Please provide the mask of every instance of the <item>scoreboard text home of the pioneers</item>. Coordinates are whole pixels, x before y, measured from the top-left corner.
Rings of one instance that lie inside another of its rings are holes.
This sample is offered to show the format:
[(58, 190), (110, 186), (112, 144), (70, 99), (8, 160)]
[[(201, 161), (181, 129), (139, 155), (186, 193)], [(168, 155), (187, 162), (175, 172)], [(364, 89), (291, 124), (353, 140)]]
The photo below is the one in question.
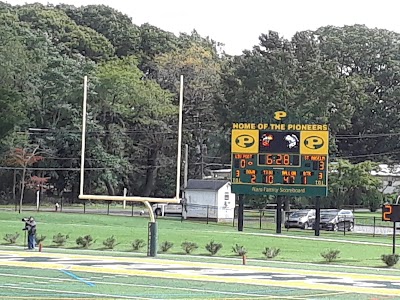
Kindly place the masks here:
[(327, 196), (327, 173), (329, 138), (328, 125), (298, 124), (238, 123), (233, 123), (231, 144), (232, 150), (232, 191), (237, 194), (280, 195), (307, 196)]

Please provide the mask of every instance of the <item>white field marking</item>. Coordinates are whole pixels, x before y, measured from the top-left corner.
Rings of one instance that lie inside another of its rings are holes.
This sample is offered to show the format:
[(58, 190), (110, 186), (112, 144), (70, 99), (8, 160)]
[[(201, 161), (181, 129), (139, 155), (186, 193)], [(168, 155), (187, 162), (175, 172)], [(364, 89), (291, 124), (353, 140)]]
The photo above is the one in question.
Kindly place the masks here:
[[(349, 273), (343, 270), (344, 269), (349, 270), (353, 269), (370, 270), (377, 271), (392, 272), (399, 273), (399, 269), (378, 268), (372, 267), (355, 266), (341, 265), (329, 264), (329, 267), (341, 268), (344, 274)], [(270, 264), (282, 265), (281, 264), (301, 266), (312, 266), (321, 267), (324, 265), (313, 263), (298, 262), (278, 261), (280, 262), (274, 261), (269, 261), (270, 266), (258, 265), (254, 265), (252, 266), (265, 267), (274, 267)], [(213, 257), (214, 260), (229, 261), (236, 261), (242, 263), (242, 258), (217, 257)], [(158, 256), (169, 257), (178, 261), (180, 257), (179, 255), (169, 254), (161, 254)], [(205, 258), (203, 256), (189, 255), (185, 255), (185, 257), (192, 258), (200, 259), (204, 260)], [(247, 258), (247, 262), (254, 262), (259, 263), (263, 261), (255, 259), (251, 259)], [(283, 268), (281, 269), (297, 270), (299, 270), (295, 268)], [(370, 275), (381, 275), (374, 273), (370, 273)], [(232, 264), (233, 266), (237, 266), (239, 264)], [(211, 264), (216, 262), (206, 262)], [(180, 261), (180, 262), (184, 262), (189, 260)], [(195, 263), (198, 261), (191, 261)], [(314, 271), (319, 271), (318, 269)]]
[[(277, 234), (261, 233), (244, 232), (230, 231), (207, 231), (203, 234), (211, 233), (230, 234), (248, 235), (265, 236), (282, 238), (301, 239), (312, 240), (323, 241), (343, 243), (360, 244), (368, 245), (385, 246), (392, 247), (392, 244), (369, 242), (360, 241), (344, 240), (326, 238), (318, 238), (302, 236), (282, 235)], [(116, 227), (111, 225), (82, 224), (78, 226), (97, 227), (102, 227), (100, 228), (109, 227)], [(13, 222), (18, 223), (15, 221), (0, 220), (0, 222), (6, 222), (8, 223)], [(46, 224), (50, 225), (54, 223), (41, 222), (41, 224)], [(66, 225), (77, 225), (72, 223), (63, 223)], [(175, 229), (176, 231), (180, 231), (179, 229)], [(400, 247), (400, 244), (395, 246)]]
[[(328, 271), (314, 270), (298, 269), (277, 267), (255, 266), (247, 265), (247, 266), (204, 262), (183, 261), (173, 260), (157, 259), (141, 257), (142, 258), (128, 257), (107, 257), (109, 261), (120, 261), (136, 263), (140, 262), (161, 265), (165, 264), (169, 265), (185, 266), (205, 268), (211, 267), (212, 268), (218, 268), (230, 270), (248, 270), (265, 272), (266, 270), (270, 272), (279, 274), (283, 273), (312, 275), (316, 275), (328, 277), (336, 276), (337, 277), (344, 277), (344, 273), (346, 277), (354, 277), (358, 278), (362, 277), (363, 280), (390, 281), (399, 282), (400, 277), (395, 274), (395, 275), (355, 273), (343, 272), (343, 270), (337, 271)], [(97, 256), (77, 254), (75, 255), (68, 255), (69, 259), (92, 260), (98, 261), (99, 257)], [(62, 253), (45, 253), (46, 257), (56, 258), (65, 257)], [(47, 264), (47, 268), (58, 269), (65, 268), (65, 266), (56, 263), (54, 264)], [(31, 257), (33, 254), (29, 252), (22, 252), (18, 254), (24, 257)], [(107, 261), (106, 257), (102, 258)], [(2, 252), (7, 253), (7, 250)], [(79, 265), (75, 265), (76, 268)], [(70, 267), (74, 269), (74, 266)], [(115, 272), (109, 272), (110, 274)]]
[[(306, 295), (292, 296), (287, 299), (299, 299), (310, 300), (310, 298), (313, 299), (318, 299), (315, 297), (328, 296), (335, 296), (341, 294), (348, 294), (352, 292), (343, 292), (337, 291), (339, 292), (322, 293), (318, 293)], [(276, 298), (280, 299), (279, 298), (279, 296), (270, 296)], [(305, 297), (311, 297), (309, 298), (303, 298)]]
[[(385, 246), (392, 247), (392, 244), (380, 243), (370, 242), (360, 241), (344, 240), (338, 239), (309, 237), (305, 236), (299, 236), (283, 235), (275, 234), (263, 233), (241, 232), (229, 232), (230, 234), (235, 233), (235, 234), (246, 235), (264, 236), (271, 237), (283, 238), (294, 239), (309, 240), (324, 241), (341, 243), (360, 244), (366, 245)], [(218, 231), (206, 231), (209, 233), (219, 233), (224, 234), (228, 233), (228, 232)], [(400, 247), (400, 244), (396, 246)]]
[[(100, 225), (92, 224), (79, 224), (79, 226), (88, 227), (98, 227), (102, 228), (107, 227), (116, 227), (113, 225), (108, 225), (104, 224)], [(2, 222), (8, 223), (12, 223), (12, 222), (16, 223), (20, 223), (22, 222), (10, 221), (4, 220), (0, 220), (0, 224)], [(51, 225), (55, 225), (53, 223), (41, 222), (40, 221), (41, 226), (43, 224)], [(72, 223), (63, 223), (63, 225), (67, 225), (76, 226), (76, 224)]]
[[(72, 249), (68, 249), (67, 255), (75, 255), (69, 252), (80, 252), (82, 256), (87, 254), (85, 253), (95, 253), (91, 255), (103, 255), (102, 258), (133, 258), (144, 258), (148, 257), (145, 254), (141, 255), (141, 253), (136, 253), (137, 256), (128, 256), (127, 257), (128, 253), (119, 251), (114, 251), (113, 253), (122, 255), (120, 256), (116, 256), (104, 255), (104, 252), (100, 250), (88, 250), (82, 249), (76, 250)], [(397, 273), (400, 271), (397, 269), (379, 268), (372, 267), (354, 266), (349, 266), (330, 264), (329, 267), (337, 268), (341, 268), (343, 272), (343, 268), (347, 268), (344, 273), (348, 273), (347, 270), (355, 269), (366, 270), (380, 271)], [(281, 264), (303, 266), (312, 266), (321, 267), (321, 264), (312, 263), (298, 262), (279, 261), (279, 263), (274, 262), (270, 261), (271, 264)], [(164, 259), (171, 258), (173, 261), (184, 262), (188, 260), (178, 260), (183, 256), (172, 254), (157, 254), (158, 258), (164, 257)], [(216, 257), (211, 258), (217, 261), (240, 262), (241, 265), (242, 258)], [(0, 245), (0, 255), (2, 251), (9, 252), (11, 248), (19, 250), (24, 248), (20, 246), (7, 246), (7, 250), (1, 250), (2, 248)], [(202, 256), (190, 255), (185, 255), (185, 257), (191, 258), (195, 258), (201, 260), (206, 260), (208, 259)], [(46, 254), (63, 254), (63, 249), (58, 249), (57, 248), (58, 252), (53, 252), (51, 248), (50, 252), (46, 252)], [(378, 246), (393, 246), (391, 245), (375, 243), (371, 245)], [(260, 260), (250, 259), (248, 257), (247, 261), (260, 263)], [(14, 256), (19, 258), (19, 254), (15, 254), (7, 253)], [(205, 262), (211, 264), (216, 263), (213, 261), (209, 261)], [(201, 261), (196, 261), (193, 263), (204, 263)], [(380, 274), (374, 273), (369, 273), (376, 276)], [(266, 266), (260, 265), (256, 265), (259, 267), (264, 267)], [(292, 268), (288, 268), (292, 270), (296, 270), (298, 269)], [(221, 232), (213, 231), (219, 233), (227, 233), (225, 232)], [(291, 238), (291, 236), (286, 236), (287, 238)], [(337, 242), (341, 242), (342, 241), (334, 240)], [(236, 266), (239, 264), (231, 264)], [(271, 265), (267, 266), (271, 268)], [(322, 241), (325, 239), (321, 239)]]
[[(109, 285), (124, 286), (139, 287), (156, 288), (173, 290), (177, 290), (197, 292), (210, 293), (230, 295), (246, 296), (265, 297), (267, 296), (265, 295), (249, 293), (232, 292), (224, 291), (207, 290), (203, 289), (187, 288), (174, 287), (154, 285), (139, 284), (123, 283), (119, 283), (99, 281), (91, 281), (92, 283)], [(4, 274), (0, 273), (0, 276), (9, 277), (27, 278), (42, 279), (51, 279), (50, 277), (36, 276), (28, 275), (24, 275)], [(72, 279), (63, 279), (63, 281), (69, 281), (76, 282)], [(28, 283), (23, 283), (26, 284)]]
[[(398, 273), (398, 269), (377, 268), (358, 266), (349, 266), (330, 264), (329, 267), (340, 268), (343, 273), (348, 273), (347, 270), (355, 269), (379, 271)], [(80, 249), (74, 251), (82, 253), (82, 252), (95, 253), (92, 255), (103, 255), (103, 258), (109, 259), (128, 258), (133, 259), (137, 257), (127, 256), (126, 252), (115, 251), (114, 253), (123, 255), (121, 256), (113, 256), (105, 255), (104, 252), (100, 250), (90, 250)], [(393, 245), (376, 243), (356, 241), (324, 239), (310, 238), (308, 236), (308, 239), (323, 241), (345, 242), (354, 244), (367, 243), (370, 245), (379, 246), (391, 246)], [(304, 266), (312, 266), (321, 267), (320, 264), (313, 263), (280, 261), (277, 263), (271, 261), (272, 264), (280, 264)], [(180, 261), (179, 259), (182, 255), (166, 254), (159, 254), (158, 257), (172, 258), (172, 261), (183, 262), (189, 262), (186, 260)], [(304, 237), (282, 236), (271, 234), (245, 233), (241, 232), (241, 234), (248, 234), (266, 236), (274, 236), (284, 238), (291, 238), (300, 239)], [(242, 259), (223, 257), (213, 257), (213, 260), (230, 261), (241, 262)], [(58, 252), (47, 252), (46, 255), (55, 255), (64, 253), (57, 248)], [(191, 255), (184, 255), (188, 257), (204, 260), (205, 258), (201, 256)], [(7, 248), (20, 249), (24, 248), (20, 246), (7, 246)], [(137, 253), (138, 254), (137, 258), (146, 258), (145, 254)], [(260, 262), (259, 260), (247, 259), (248, 262)], [(68, 252), (74, 252), (73, 248), (68, 250), (67, 254), (74, 255)], [(17, 254), (6, 253), (12, 256), (19, 257), (19, 255)], [(8, 252), (11, 250), (2, 250), (0, 245), (0, 255), (2, 251)], [(215, 231), (211, 231), (215, 233), (226, 233), (228, 232)], [(284, 268), (288, 270), (299, 270), (295, 268)], [(206, 263), (212, 264), (216, 262), (207, 261)], [(380, 275), (376, 273), (368, 273), (371, 275)], [(256, 265), (256, 267), (266, 267), (262, 265)], [(200, 261), (196, 261), (193, 263), (204, 263)], [(81, 254), (78, 256), (87, 255), (85, 254)], [(232, 264), (233, 266), (237, 266), (237, 264)], [(345, 272), (342, 268), (346, 268)], [(400, 245), (396, 246), (400, 247)]]
[(63, 290), (59, 290), (40, 288), (30, 288), (18, 286), (19, 287), (14, 287), (2, 285), (0, 285), (0, 287), (12, 289), (17, 289), (34, 291), (47, 292), (60, 293), (64, 294), (85, 295), (92, 296), (109, 297), (119, 299), (135, 299), (152, 300), (156, 300), (153, 298), (140, 297), (130, 296), (117, 295), (107, 294), (96, 293), (80, 292), (76, 292)]

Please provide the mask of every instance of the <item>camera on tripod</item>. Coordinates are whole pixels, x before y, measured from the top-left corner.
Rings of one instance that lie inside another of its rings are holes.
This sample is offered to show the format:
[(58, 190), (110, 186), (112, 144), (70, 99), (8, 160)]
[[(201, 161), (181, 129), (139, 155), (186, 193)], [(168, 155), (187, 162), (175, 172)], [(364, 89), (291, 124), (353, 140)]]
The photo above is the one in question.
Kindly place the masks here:
[(22, 218), (22, 222), (25, 222), (25, 227), (21, 230), (28, 230), (30, 229), (30, 225), (29, 222), (32, 221), (33, 221), (33, 217), (28, 217), (30, 218)]

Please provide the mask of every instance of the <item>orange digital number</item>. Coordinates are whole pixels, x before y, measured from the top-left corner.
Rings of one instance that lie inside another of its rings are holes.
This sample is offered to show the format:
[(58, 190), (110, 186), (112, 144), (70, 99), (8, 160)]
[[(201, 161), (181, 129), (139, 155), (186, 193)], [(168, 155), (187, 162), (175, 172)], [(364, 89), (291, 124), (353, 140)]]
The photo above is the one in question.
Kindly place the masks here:
[(287, 154), (285, 154), (283, 159), (284, 165), (289, 165), (290, 163), (290, 156)]
[(251, 175), (251, 183), (256, 183), (256, 175)]
[(273, 184), (274, 182), (274, 176), (272, 175), (269, 175), (265, 176), (265, 183), (269, 184)]
[(325, 170), (325, 162), (323, 161), (319, 161), (319, 170)]
[(289, 184), (289, 176), (283, 176), (283, 182), (287, 184)]
[(276, 165), (281, 165), (282, 163), (282, 155), (280, 154), (278, 154), (276, 160)]
[(391, 216), (393, 208), (392, 205), (385, 205), (384, 208), (388, 210), (383, 212), (383, 217), (381, 218), (385, 221), (391, 221)]
[(236, 177), (240, 177), (240, 170), (236, 170), (235, 175), (236, 173)]
[(318, 179), (321, 180), (323, 179), (323, 174), (324, 173), (320, 172), (318, 174)]
[(246, 166), (246, 160), (245, 159), (241, 159), (240, 162), (240, 166), (241, 168), (245, 168)]
[(272, 165), (273, 163), (273, 158), (271, 154), (267, 154), (266, 159), (266, 164), (268, 165)]

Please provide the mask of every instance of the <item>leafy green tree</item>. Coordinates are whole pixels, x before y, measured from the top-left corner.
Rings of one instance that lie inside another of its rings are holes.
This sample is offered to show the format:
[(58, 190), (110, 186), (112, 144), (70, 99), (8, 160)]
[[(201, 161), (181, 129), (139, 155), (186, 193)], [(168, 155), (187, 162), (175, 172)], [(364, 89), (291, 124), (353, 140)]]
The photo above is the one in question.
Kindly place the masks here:
[(1, 114), (0, 123), (0, 139), (4, 138), (20, 121), (24, 118), (25, 114), (22, 103), (22, 99), (21, 94), (1, 88), (0, 89), (0, 116)]
[(205, 160), (208, 153), (212, 148), (208, 146), (210, 139), (219, 127), (215, 114), (215, 102), (220, 91), (220, 63), (211, 47), (204, 47), (193, 42), (190, 47), (185, 49), (181, 49), (158, 56), (155, 60), (156, 65), (157, 81), (164, 87), (175, 93), (177, 99), (180, 83), (180, 75), (184, 76), (184, 118), (183, 122), (184, 126), (184, 142), (190, 145), (190, 159), (189, 163), (192, 167), (190, 171), (191, 175), (200, 178), (205, 174)]
[(60, 5), (56, 6), (65, 12), (71, 19), (75, 21), (78, 25), (88, 27), (105, 36), (112, 44), (116, 50), (116, 55), (120, 57), (138, 54), (141, 40), (139, 27), (132, 23), (131, 18), (124, 14), (108, 6), (102, 5), (92, 5), (77, 7), (69, 5)]
[[(354, 108), (354, 113), (350, 119), (351, 127), (337, 133), (343, 136), (337, 144), (341, 155), (347, 157), (351, 156), (353, 160), (360, 161), (367, 159), (394, 161), (398, 158), (396, 128), (395, 124), (399, 123), (399, 75), (400, 61), (398, 55), (398, 46), (400, 39), (400, 34), (382, 29), (371, 29), (362, 25), (336, 27), (330, 26), (322, 27), (316, 31), (315, 35), (318, 39), (322, 57), (336, 65), (338, 76), (345, 79), (350, 87), (356, 87), (357, 92), (352, 93), (351, 104)], [(364, 138), (364, 135), (370, 135), (370, 138)]]
[(78, 25), (62, 11), (57, 9), (52, 6), (44, 6), (36, 3), (34, 4), (28, 4), (23, 6), (17, 10), (18, 15), (20, 20), (27, 23), (33, 29), (39, 30), (47, 33), (52, 42), (56, 45), (61, 53), (71, 55), (78, 53), (93, 60), (98, 61), (113, 56), (115, 50), (111, 43), (103, 35), (88, 27)]
[[(133, 189), (142, 196), (149, 196), (154, 192), (155, 182), (160, 166), (163, 149), (170, 147), (168, 136), (171, 132), (168, 126), (172, 116), (176, 116), (177, 109), (172, 105), (170, 93), (161, 89), (156, 82), (149, 80), (143, 80), (143, 74), (137, 67), (137, 62), (132, 56), (108, 62), (100, 66), (96, 75), (99, 81), (96, 90), (97, 95), (94, 109), (96, 114), (96, 120), (104, 129), (104, 133), (97, 144), (97, 149), (105, 149), (96, 153), (104, 153), (107, 163), (113, 166), (119, 165), (118, 170), (114, 170), (112, 175), (108, 170), (102, 175), (101, 179), (106, 182), (109, 192), (113, 191), (109, 188), (120, 182), (127, 184), (131, 181), (135, 183)], [(124, 186), (118, 186), (121, 191)]]
[(377, 164), (370, 161), (360, 162), (362, 163), (353, 164), (347, 160), (337, 160), (339, 162), (330, 164), (329, 187), (329, 197), (331, 200), (331, 205), (339, 208), (344, 205), (358, 205), (363, 204), (362, 202), (363, 198), (377, 195), (378, 191), (382, 184), (381, 180), (371, 174), (371, 171), (377, 170), (378, 166)]

